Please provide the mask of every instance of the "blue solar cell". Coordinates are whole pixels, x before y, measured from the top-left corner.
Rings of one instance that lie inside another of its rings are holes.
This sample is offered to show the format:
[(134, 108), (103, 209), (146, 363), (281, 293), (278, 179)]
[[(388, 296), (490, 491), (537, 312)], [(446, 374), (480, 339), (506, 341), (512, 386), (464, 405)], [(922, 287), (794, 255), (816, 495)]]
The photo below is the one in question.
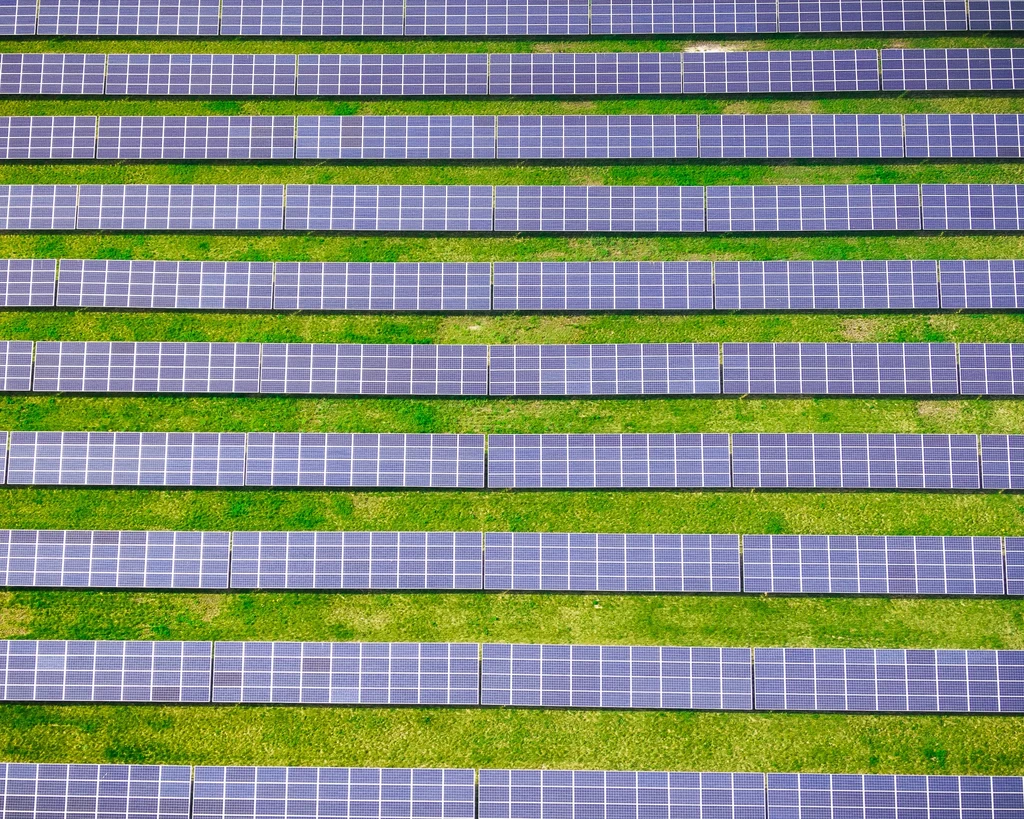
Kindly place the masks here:
[(661, 0), (593, 0), (591, 34), (679, 34), (702, 33), (773, 33), (778, 30), (775, 0), (716, 0), (712, 2), (700, 2), (696, 0), (674, 0), (668, 3)]
[(1012, 114), (910, 114), (904, 117), (906, 133), (906, 152), (908, 157), (936, 158), (1024, 158), (1024, 116)]
[(0, 7), (0, 36), (17, 36), (32, 35), (36, 33), (36, 0), (11, 0)]
[(294, 96), (296, 85), (296, 55), (276, 54), (110, 54), (107, 58), (106, 94), (136, 96)]
[(903, 136), (903, 118), (899, 115), (700, 115), (700, 154), (702, 158), (900, 158), (904, 157)]
[(1024, 595), (1024, 537), (1009, 537), (1005, 539), (1006, 556), (1006, 570), (1007, 592), (1010, 595), (1020, 596)]
[(942, 309), (1024, 310), (1024, 260), (944, 260), (939, 262), (942, 302)]
[(965, 31), (967, 27), (966, 7), (963, 0), (779, 0), (779, 32), (878, 32)]
[(528, 35), (586, 35), (590, 33), (588, 0), (410, 0), (405, 7), (405, 36), (461, 36), (474, 35), (497, 36)]
[(560, 159), (575, 158), (596, 159), (619, 158), (697, 158), (697, 115), (611, 116), (497, 116), (497, 159)]
[(981, 471), (982, 487), (986, 489), (1010, 489), (1015, 490), (1024, 489), (1024, 435), (981, 435)]
[(0, 259), (0, 307), (54, 307), (54, 299), (57, 263), (55, 259)]
[(0, 230), (15, 231), (56, 230), (63, 231), (74, 230), (78, 195), (78, 185), (0, 185)]
[(1016, 0), (968, 0), (969, 20), (971, 30), (985, 31), (990, 30), (1019, 30), (1024, 29), (1024, 7)]
[(297, 3), (287, 3), (282, 0), (224, 0), (220, 34), (229, 36), (318, 37), (359, 36), (403, 36), (403, 0), (342, 0), (328, 3), (323, 0), (303, 0)]
[(148, 116), (144, 117), (99, 117), (98, 159), (292, 159), (295, 155), (294, 118), (289, 116), (171, 117)]
[(33, 361), (33, 341), (0, 341), (0, 392), (6, 392), (27, 391), (31, 389)]
[(959, 344), (961, 393), (965, 395), (1024, 395), (1024, 344)]
[(296, 93), (300, 96), (450, 96), (487, 95), (488, 54), (349, 54), (331, 55), (303, 54), (298, 57)]
[(1024, 185), (957, 184), (953, 185), (926, 184), (921, 186), (921, 197), (924, 229), (932, 231), (1019, 231), (1024, 229)]
[(102, 95), (104, 91), (104, 81), (106, 58), (105, 54), (57, 53), (0, 53), (0, 94), (5, 96), (18, 95)]
[(487, 116), (298, 116), (296, 158), (315, 159), (495, 159), (495, 117)]
[(96, 147), (96, 116), (17, 116), (13, 117), (0, 117), (0, 160), (27, 159), (94, 159)]
[(656, 53), (523, 53), (490, 55), (488, 94), (508, 96), (567, 95), (676, 94), (681, 92), (681, 54), (669, 52)]
[(937, 49), (882, 49), (881, 54), (882, 91), (934, 91), (967, 90), (971, 91), (1018, 90), (1024, 88), (1024, 49), (995, 49), (973, 48)]
[(90, 0), (40, 0), (37, 34), (42, 35), (111, 36), (216, 36), (219, 32), (219, 0)]
[(682, 92), (686, 94), (761, 93), (818, 93), (879, 91), (878, 55), (876, 51), (863, 49), (839, 51), (702, 51), (685, 52), (682, 56)]

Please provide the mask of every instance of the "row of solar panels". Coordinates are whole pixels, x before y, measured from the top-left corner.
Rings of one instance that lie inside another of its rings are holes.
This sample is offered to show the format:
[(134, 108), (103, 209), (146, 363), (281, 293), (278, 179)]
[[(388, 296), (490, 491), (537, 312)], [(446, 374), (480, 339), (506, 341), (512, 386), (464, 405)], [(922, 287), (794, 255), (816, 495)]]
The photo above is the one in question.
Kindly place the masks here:
[(484, 434), (49, 432), (0, 432), (0, 445), (11, 443), (0, 476), (7, 485), (218, 487), (490, 488), (555, 489), (761, 488), (987, 490), (1024, 489), (1024, 435), (980, 435), (967, 434), (797, 433), (497, 434)]
[(102, 816), (106, 819), (280, 819), (285, 816), (312, 819), (522, 819), (703, 817), (717, 819), (1013, 819), (1024, 810), (1024, 776), (997, 776), (715, 773), (577, 770), (442, 769), (237, 766), (187, 766), (0, 763), (0, 812), (9, 819), (73, 819), (84, 816)]
[(67, 702), (136, 702), (492, 706), (576, 708), (969, 713), (1024, 713), (1024, 650), (751, 648), (447, 643), (226, 642), (0, 640), (0, 701)]
[(0, 530), (0, 587), (351, 590), (450, 590), (699, 593), (1024, 596), (1024, 537), (931, 537), (925, 536), (626, 534), (469, 532), (373, 532)]
[(651, 395), (1024, 395), (1024, 344), (883, 343), (715, 343), (524, 345), (337, 344), (279, 343), (0, 341), (0, 392), (183, 393), (410, 396), (628, 396)]
[(470, 54), (175, 54), (0, 53), (0, 96), (29, 95), (335, 96), (596, 95), (821, 93), (895, 91), (1007, 91), (1024, 89), (1024, 49), (916, 49), (788, 51), (738, 51)]
[(60, 259), (0, 259), (0, 307), (68, 307), (205, 310), (419, 311), (641, 311), (740, 310), (1024, 310), (1024, 260), (623, 262), (380, 263), (135, 261)]
[(259, 159), (412, 160), (462, 159), (839, 158), (1024, 158), (1024, 114), (806, 115), (438, 116), (57, 116), (0, 117), (0, 160), (36, 159), (167, 160)]
[(1012, 232), (1024, 230), (1024, 184), (903, 184), (711, 186), (541, 186), (211, 185), (82, 185), (0, 185), (0, 231), (262, 231), (429, 232), (595, 232), (636, 233), (991, 231)]
[(341, 0), (333, 3), (311, 0), (289, 5), (281, 0), (154, 0), (41, 0), (37, 6), (35, 0), (11, 0), (0, 15), (0, 35), (159, 36), (506, 36), (539, 35), (836, 32), (989, 31), (1024, 29), (1024, 11), (1015, 0), (718, 0), (709, 3), (686, 0), (430, 0)]

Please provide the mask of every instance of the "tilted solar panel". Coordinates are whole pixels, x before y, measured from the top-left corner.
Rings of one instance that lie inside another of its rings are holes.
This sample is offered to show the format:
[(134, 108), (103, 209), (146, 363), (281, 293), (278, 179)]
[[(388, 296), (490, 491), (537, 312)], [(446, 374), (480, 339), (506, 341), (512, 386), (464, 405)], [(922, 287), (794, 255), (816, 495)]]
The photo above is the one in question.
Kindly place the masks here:
[(445, 36), (586, 35), (590, 33), (588, 0), (409, 0), (405, 9), (405, 36)]
[(474, 643), (310, 643), (288, 642), (216, 642), (213, 671), (213, 702), (394, 705), (479, 705), (479, 646)]
[(232, 540), (231, 588), (294, 589), (419, 589), (446, 590), (483, 588), (483, 535), (478, 532), (234, 532)]
[(941, 305), (943, 309), (954, 309), (1015, 310), (1024, 309), (1024, 260), (944, 260), (939, 262)]
[(799, 648), (755, 648), (754, 653), (754, 688), (755, 710), (766, 710), (973, 713), (1024, 713), (1024, 651), (966, 650)]
[(673, 187), (639, 186), (499, 186), (495, 189), (494, 208), (494, 230), (498, 232), (619, 232), (664, 233), (702, 232), (704, 228), (704, 189), (698, 186)]
[(1007, 537), (1005, 541), (1005, 547), (1007, 594), (1017, 596), (1024, 595), (1024, 537)]
[(715, 308), (729, 310), (924, 310), (939, 308), (938, 269), (934, 261), (869, 261), (752, 261), (715, 263)]
[(775, 0), (715, 0), (711, 3), (695, 0), (594, 0), (592, 4), (591, 34), (674, 34), (707, 33), (773, 33), (778, 30)]
[(79, 189), (77, 185), (0, 185), (0, 231), (74, 230)]
[(245, 460), (245, 433), (73, 432), (12, 432), (7, 483), (14, 485), (209, 486), (242, 486)]
[(494, 310), (592, 311), (643, 310), (711, 310), (714, 304), (711, 262), (499, 262), (494, 265)]
[(970, 344), (959, 344), (961, 393), (965, 395), (1024, 395), (1024, 344)]
[(0, 341), (0, 392), (6, 392), (27, 391), (31, 389), (32, 381), (33, 353), (33, 341)]
[(314, 37), (361, 36), (403, 36), (403, 0), (338, 0), (328, 3), (323, 0), (301, 0), (297, 3), (288, 3), (283, 0), (223, 0), (220, 34), (232, 36)]
[(967, 31), (967, 15), (964, 0), (779, 0), (779, 32), (906, 32), (929, 31)]
[(57, 263), (55, 259), (0, 259), (0, 307), (54, 307), (54, 299)]
[(980, 455), (981, 459), (981, 473), (982, 487), (986, 489), (1010, 489), (1015, 490), (1024, 489), (1024, 435), (982, 435)]
[(485, 536), (485, 556), (484, 587), (489, 590), (599, 591), (608, 592), (703, 592), (726, 593), (740, 591), (740, 541), (738, 535), (585, 534), (488, 532)]
[(881, 54), (881, 90), (894, 91), (936, 91), (967, 90), (971, 91), (1018, 90), (1024, 88), (1024, 49), (999, 48), (995, 49), (975, 48), (929, 49), (882, 49)]
[(190, 342), (57, 342), (37, 341), (33, 390), (45, 392), (148, 393), (258, 393), (260, 388), (261, 345), (256, 343)]
[(136, 96), (294, 96), (296, 79), (296, 57), (292, 54), (109, 54), (107, 59), (106, 94)]
[(17, 36), (32, 35), (36, 33), (36, 17), (37, 5), (36, 0), (12, 0), (0, 7), (0, 36)]
[(980, 488), (977, 436), (971, 435), (949, 435), (801, 433), (737, 433), (732, 436), (733, 487), (796, 488), (944, 489), (975, 490)]
[(317, 819), (359, 819), (363, 817), (401, 817), (405, 819), (475, 819), (475, 771), (467, 769), (294, 768), (274, 767), (210, 767), (196, 766), (192, 819), (225, 819), (244, 816), (261, 818), (302, 816)]
[(104, 91), (104, 81), (106, 58), (105, 54), (57, 53), (0, 53), (0, 95), (102, 95)]
[(876, 115), (856, 114), (838, 115), (811, 114), (807, 115), (701, 115), (699, 125), (701, 158), (900, 158), (904, 157), (903, 118), (899, 115)]
[(486, 395), (488, 380), (488, 349), (486, 345), (369, 344), (271, 344), (262, 345), (260, 388), (261, 393), (348, 395), (430, 395), (441, 396)]
[(150, 641), (102, 641), (0, 640), (0, 698), (4, 701), (68, 702), (158, 702), (199, 703), (210, 702), (212, 644), (208, 642)]
[(749, 593), (814, 594), (934, 595), (1002, 595), (1004, 591), (1002, 545), (999, 537), (959, 537), (812, 535), (744, 535), (743, 540), (743, 591)]
[(955, 395), (959, 393), (956, 344), (948, 343), (937, 344), (805, 343), (724, 343), (723, 348), (723, 391), (727, 394), (879, 395)]
[(486, 95), (488, 91), (488, 54), (302, 54), (298, 58), (296, 93), (300, 96), (449, 96)]
[(680, 344), (527, 345), (491, 345), (490, 350), (489, 394), (508, 396), (541, 395), (545, 396), (598, 395), (610, 396), (637, 395), (719, 394), (721, 390), (718, 344)]
[(275, 265), (274, 308), (288, 310), (361, 311), (490, 311), (490, 263), (360, 263), (280, 262)]
[(863, 49), (839, 51), (696, 51), (682, 53), (682, 94), (769, 93), (821, 93), (879, 91), (878, 56), (877, 51)]
[(730, 487), (729, 435), (689, 433), (684, 434), (598, 434), (489, 435), (488, 440), (488, 488), (667, 488)]
[(495, 118), (491, 116), (298, 116), (297, 121), (297, 139), (296, 158), (309, 159), (495, 159)]
[(441, 434), (249, 433), (247, 443), (246, 486), (389, 487), (484, 488), (484, 436)]
[(632, 115), (610, 116), (587, 115), (583, 116), (497, 116), (497, 157), (515, 159), (556, 159), (579, 158), (592, 159), (625, 158), (697, 158), (697, 115), (658, 115), (650, 116)]
[(909, 114), (903, 117), (906, 131), (906, 152), (908, 157), (938, 158), (1024, 158), (1024, 116), (1013, 114)]
[(219, 33), (219, 0), (40, 0), (37, 34), (41, 35), (110, 36), (215, 36)]
[(1024, 29), (1024, 8), (1015, 0), (968, 0), (969, 19), (970, 29), (979, 31), (990, 30), (1019, 30)]
[(492, 95), (517, 96), (558, 95), (620, 95), (677, 94), (681, 92), (681, 63), (679, 54), (670, 52), (647, 53), (523, 53), (490, 55), (488, 93)]
[(294, 118), (289, 116), (210, 116), (172, 116), (118, 117), (99, 117), (99, 133), (96, 157), (102, 159), (291, 159), (295, 157)]
[(1024, 185), (955, 184), (951, 185), (923, 184), (921, 190), (923, 229), (933, 231), (1024, 231)]
[[(7, 458), (0, 458), (0, 483), (6, 483), (7, 477), (7, 469), (8, 467)], [(0, 432), (0, 451), (7, 452), (10, 433), (6, 432)]]
[(184, 766), (52, 764), (0, 763), (0, 813), (11, 819), (34, 819), (38, 817), (63, 817), (92, 816), (107, 819), (133, 819), (144, 816), (153, 819), (190, 819), (191, 793), (191, 767)]
[(186, 588), (223, 589), (228, 588), (229, 532), (161, 531), (15, 530), (0, 530), (0, 585), (14, 587), (139, 588)]
[(12, 117), (0, 117), (0, 160), (28, 159), (94, 159), (96, 149), (96, 116), (16, 116)]
[(485, 643), (482, 648), (481, 679), (481, 704), (495, 706), (642, 709), (683, 709), (752, 710), (751, 681), (751, 650), (746, 648), (703, 648), (646, 646), (516, 645)]

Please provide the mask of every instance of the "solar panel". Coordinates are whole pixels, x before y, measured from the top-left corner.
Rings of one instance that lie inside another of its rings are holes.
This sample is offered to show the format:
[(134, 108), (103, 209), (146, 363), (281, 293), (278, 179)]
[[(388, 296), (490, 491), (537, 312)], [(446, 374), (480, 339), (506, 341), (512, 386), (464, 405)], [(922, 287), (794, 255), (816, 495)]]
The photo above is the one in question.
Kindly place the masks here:
[(705, 158), (900, 158), (904, 156), (903, 118), (899, 115), (873, 115), (859, 114), (837, 115), (814, 114), (810, 115), (700, 115), (700, 157)]
[(723, 348), (723, 391), (728, 394), (876, 395), (959, 395), (956, 344), (786, 343), (724, 343)]
[(465, 36), (474, 35), (497, 36), (532, 35), (586, 35), (590, 33), (589, 8), (587, 0), (411, 0), (406, 5), (405, 36)]
[(644, 709), (683, 709), (752, 710), (751, 681), (751, 650), (746, 648), (704, 648), (643, 646), (517, 645), (485, 643), (482, 648), (481, 679), (481, 704), (494, 706)]
[[(0, 458), (0, 483), (5, 483), (7, 478), (7, 457), (3, 458)], [(0, 452), (7, 453), (8, 446), (9, 432), (0, 432)]]
[(795, 51), (696, 51), (682, 53), (682, 94), (759, 93), (821, 93), (879, 91), (878, 54), (875, 50)]
[(254, 343), (165, 342), (61, 342), (37, 341), (33, 389), (38, 392), (143, 393), (258, 393), (260, 389), (261, 344)]
[(19, 36), (35, 34), (36, 24), (36, 0), (12, 0), (0, 7), (0, 36)]
[(872, 261), (752, 261), (715, 263), (715, 308), (725, 310), (924, 310), (939, 308), (938, 269), (934, 261)]
[(937, 48), (933, 49), (882, 49), (881, 54), (881, 70), (882, 90), (905, 91), (911, 90), (934, 91), (964, 90), (977, 91), (1002, 90), (1018, 90), (1024, 88), (1024, 49)]
[(295, 155), (294, 118), (289, 116), (170, 116), (118, 117), (99, 117), (98, 159), (292, 159)]
[(359, 263), (277, 262), (275, 271), (274, 308), (279, 310), (358, 311), (490, 311), (490, 263)]
[(999, 537), (848, 536), (844, 535), (745, 535), (743, 539), (743, 591), (749, 593), (811, 594), (933, 595), (1002, 595), (1004, 591), (1002, 545)]
[(50, 530), (0, 530), (0, 585), (14, 587), (131, 588), (178, 588), (223, 589), (228, 588), (229, 534), (224, 532), (160, 531), (72, 531)]
[(105, 54), (57, 53), (0, 53), (0, 94), (7, 96), (14, 95), (102, 95), (104, 91), (104, 79), (106, 58)]
[(681, 62), (679, 53), (669, 52), (648, 53), (534, 53), (490, 54), (488, 94), (509, 96), (568, 95), (677, 94), (681, 92)]
[(1024, 395), (1024, 344), (972, 344), (959, 344), (961, 393), (965, 395)]
[(908, 157), (936, 158), (1024, 158), (1024, 117), (1014, 114), (909, 114), (904, 117), (906, 133), (906, 151)]
[(696, 0), (675, 0), (671, 3), (660, 0), (593, 0), (591, 34), (675, 34), (708, 33), (773, 33), (777, 31), (776, 3), (772, 0), (716, 0), (712, 2), (700, 2)]
[(495, 125), (493, 116), (298, 116), (297, 121), (297, 159), (495, 159)]
[(824, 433), (802, 434), (738, 434), (732, 436), (733, 487), (800, 488), (943, 489), (973, 490), (980, 489), (977, 440), (975, 435), (851, 434)]
[(0, 763), (0, 813), (12, 819), (27, 819), (31, 817), (50, 817), (101, 816), (105, 819), (132, 819), (143, 816), (159, 819), (189, 819), (191, 799), (191, 768), (186, 766), (114, 765)]
[(730, 487), (729, 435), (687, 433), (682, 434), (576, 434), (490, 435), (488, 439), (488, 488), (665, 488)]
[(13, 231), (57, 230), (61, 231), (74, 230), (77, 205), (78, 185), (0, 185), (0, 230)]
[(282, 229), (284, 213), (284, 186), (279, 185), (80, 185), (77, 229), (82, 230), (156, 230), (173, 231), (177, 230), (260, 231)]
[(756, 710), (841, 711), (971, 713), (1019, 713), (1024, 711), (1024, 698), (1021, 694), (1024, 677), (1024, 651), (967, 650), (796, 648), (755, 648), (754, 653), (754, 697)]
[(497, 159), (530, 159), (697, 158), (697, 115), (611, 116), (588, 115), (584, 116), (497, 116)]
[(619, 232), (664, 233), (704, 232), (704, 189), (698, 186), (673, 187), (637, 186), (499, 186), (495, 188), (494, 209), (494, 230), (498, 232)]
[(0, 341), (0, 392), (29, 391), (32, 385), (33, 341)]
[(479, 705), (479, 646), (474, 643), (310, 643), (288, 642), (217, 642), (215, 646), (213, 681), (213, 703), (281, 703), (371, 705)]
[(292, 589), (387, 589), (454, 590), (483, 588), (483, 536), (477, 532), (235, 532), (233, 536), (231, 588)]
[(152, 641), (108, 641), (0, 640), (0, 698), (4, 701), (69, 702), (157, 702), (200, 703), (210, 702), (212, 644), (208, 642)]
[(507, 819), (511, 817), (535, 817), (547, 819), (562, 817), (703, 817), (719, 819), (765, 819), (765, 795), (763, 774), (531, 770), (481, 770), (479, 774), (479, 819)]
[(726, 593), (740, 591), (740, 541), (737, 535), (586, 534), (489, 532), (485, 534), (486, 553), (484, 587), (489, 590), (550, 591), (657, 592), (703, 592)]
[(245, 460), (245, 433), (73, 432), (12, 432), (7, 483), (13, 485), (166, 486), (242, 486)]
[(1024, 435), (981, 435), (981, 470), (982, 488), (987, 489), (1024, 489)]
[(924, 229), (932, 231), (1019, 231), (1024, 229), (1024, 185), (957, 184), (953, 185), (926, 184), (921, 186), (921, 195)]
[(712, 232), (904, 231), (921, 230), (920, 192), (918, 185), (809, 185), (707, 186), (707, 231)]
[(491, 345), (489, 394), (502, 396), (645, 395), (720, 394), (719, 345), (713, 344), (609, 344), (587, 345)]
[(494, 310), (582, 311), (657, 310), (711, 310), (714, 304), (711, 262), (499, 262), (494, 265)]
[(471, 819), (475, 816), (475, 774), (474, 770), (345, 768), (221, 767), (196, 766), (192, 818), (197, 819), (224, 819), (241, 816), (269, 819), (273, 817), (298, 816), (328, 819), (356, 819), (360, 817), (402, 817), (406, 819)]
[(108, 36), (216, 36), (219, 32), (219, 0), (90, 0), (40, 0), (37, 34), (41, 35)]
[(12, 117), (0, 117), (0, 160), (31, 159), (94, 159), (96, 147), (96, 116), (16, 116)]
[(781, 0), (779, 6), (779, 32), (878, 32), (967, 31), (966, 4), (961, 0)]
[(0, 259), (0, 307), (53, 307), (56, 278), (56, 259)]
[(484, 488), (484, 436), (441, 434), (249, 433), (245, 485), (253, 486), (393, 487)]
[(969, 21), (971, 30), (1017, 30), (1024, 29), (1024, 9), (1014, 0), (968, 0)]
[(403, 0), (342, 0), (338, 2), (326, 3), (321, 0), (303, 0), (299, 3), (287, 3), (282, 0), (224, 0), (220, 34), (232, 36), (316, 37), (341, 36), (403, 36)]
[(300, 96), (449, 96), (486, 95), (488, 91), (488, 54), (303, 54), (298, 57), (296, 93)]
[(291, 54), (111, 54), (107, 56), (106, 94), (137, 96), (294, 96), (296, 80), (296, 56)]
[(998, 309), (1005, 310), (1024, 309), (1024, 260), (944, 260), (939, 262), (939, 270), (941, 286), (941, 305), (943, 309)]
[(1005, 541), (1005, 549), (1007, 594), (1017, 596), (1024, 595), (1024, 537), (1007, 537)]

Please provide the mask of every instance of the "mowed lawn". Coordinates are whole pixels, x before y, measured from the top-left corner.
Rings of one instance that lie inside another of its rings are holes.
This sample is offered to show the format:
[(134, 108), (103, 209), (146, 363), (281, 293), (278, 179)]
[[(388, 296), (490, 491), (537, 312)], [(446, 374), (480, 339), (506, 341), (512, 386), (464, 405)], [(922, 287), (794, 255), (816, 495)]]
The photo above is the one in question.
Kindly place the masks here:
[[(408, 765), (1006, 774), (1024, 770), (1024, 718), (378, 708), (50, 706), (0, 705), (0, 756), (3, 760), (212, 764)], [(0, 637), (45, 639), (440, 640), (737, 646), (1024, 648), (1024, 602), (1008, 600), (533, 594), (218, 594), (10, 590), (0, 594)], [(346, 529), (1024, 535), (1024, 496), (1008, 494), (769, 492), (510, 492), (180, 491), (5, 489), (0, 526), (13, 528)], [(1013, 400), (803, 399), (484, 400), (243, 397), (98, 397), (0, 396), (1, 429), (532, 432), (822, 431), (1024, 433), (1024, 406)], [(519, 315), (340, 315), (67, 311), (0, 312), (0, 339), (175, 340), (414, 343), (828, 341), (1024, 342), (1024, 320), (1011, 314)], [(1020, 236), (954, 236), (664, 237), (310, 236), (268, 235), (7, 235), (0, 255), (14, 257), (375, 261), (957, 258), (1022, 258)], [(682, 162), (586, 163), (12, 163), (0, 166), (0, 183), (736, 184), (1024, 182), (1024, 164), (1007, 162)], [(576, 100), (5, 100), (0, 115), (841, 113), (1021, 112), (1020, 97), (992, 95), (904, 96), (879, 94), (821, 98), (671, 98)], [(4, 50), (282, 52), (674, 50), (709, 45), (695, 40), (580, 40), (571, 41), (23, 40), (4, 42)], [(961, 38), (720, 40), (728, 48), (848, 48), (1017, 45), (1013, 38)]]

